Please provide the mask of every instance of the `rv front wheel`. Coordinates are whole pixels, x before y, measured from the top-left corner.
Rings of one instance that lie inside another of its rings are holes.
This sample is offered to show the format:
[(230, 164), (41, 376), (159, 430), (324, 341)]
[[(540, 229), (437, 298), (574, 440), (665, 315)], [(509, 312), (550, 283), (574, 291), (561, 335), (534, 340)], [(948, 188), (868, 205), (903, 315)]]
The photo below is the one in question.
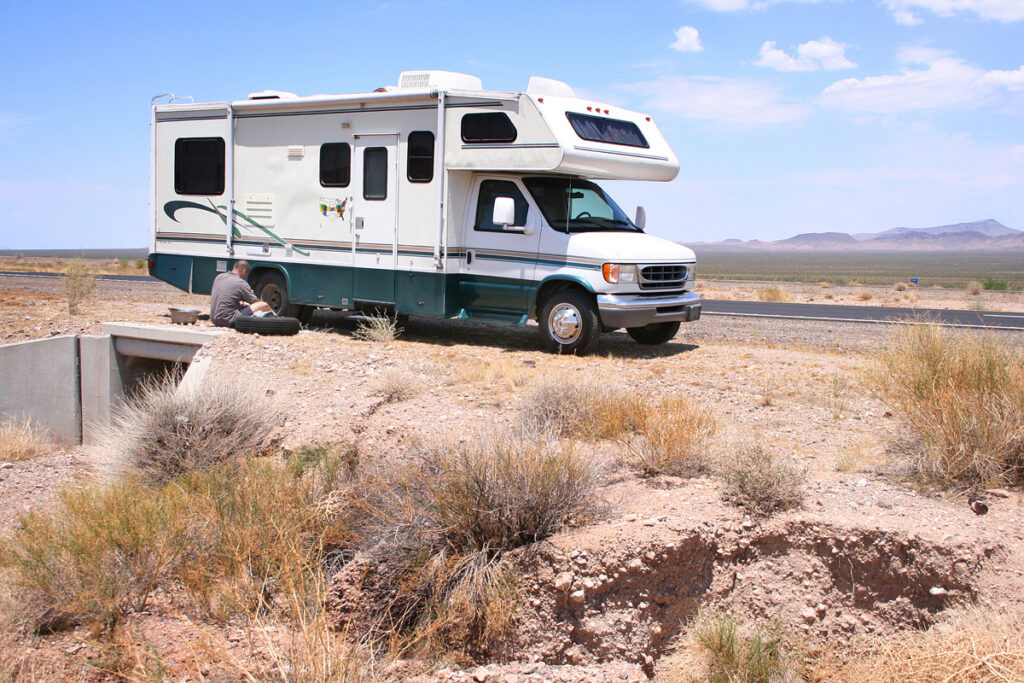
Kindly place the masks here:
[(275, 271), (268, 271), (261, 275), (258, 279), (254, 289), (258, 298), (268, 304), (278, 316), (289, 316), (294, 317), (298, 312), (298, 306), (291, 305), (286, 282), (283, 276)]
[(555, 293), (544, 302), (538, 321), (542, 338), (546, 346), (556, 352), (584, 355), (592, 350), (596, 343), (600, 334), (601, 326), (594, 303), (589, 296), (576, 290), (566, 289)]

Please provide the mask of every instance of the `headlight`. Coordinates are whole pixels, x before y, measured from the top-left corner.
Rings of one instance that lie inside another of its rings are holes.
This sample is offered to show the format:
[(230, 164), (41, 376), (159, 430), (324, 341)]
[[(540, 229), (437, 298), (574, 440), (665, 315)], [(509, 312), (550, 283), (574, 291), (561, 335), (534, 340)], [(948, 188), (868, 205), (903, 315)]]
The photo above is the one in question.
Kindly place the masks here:
[(637, 281), (637, 268), (635, 264), (625, 264), (605, 263), (602, 267), (603, 276), (606, 282), (614, 284), (619, 283), (632, 283)]

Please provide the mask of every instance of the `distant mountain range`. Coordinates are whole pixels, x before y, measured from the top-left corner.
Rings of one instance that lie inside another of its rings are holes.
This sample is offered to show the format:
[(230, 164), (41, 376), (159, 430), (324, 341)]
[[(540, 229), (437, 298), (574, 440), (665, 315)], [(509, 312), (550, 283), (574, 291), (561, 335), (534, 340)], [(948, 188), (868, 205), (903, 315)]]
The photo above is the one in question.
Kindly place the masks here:
[(882, 232), (849, 234), (838, 232), (803, 233), (790, 238), (771, 242), (756, 240), (743, 241), (734, 239), (707, 243), (695, 243), (703, 246), (782, 250), (860, 250), (864, 251), (893, 250), (947, 250), (1024, 249), (1024, 232), (1003, 225), (992, 219), (926, 228), (896, 227)]

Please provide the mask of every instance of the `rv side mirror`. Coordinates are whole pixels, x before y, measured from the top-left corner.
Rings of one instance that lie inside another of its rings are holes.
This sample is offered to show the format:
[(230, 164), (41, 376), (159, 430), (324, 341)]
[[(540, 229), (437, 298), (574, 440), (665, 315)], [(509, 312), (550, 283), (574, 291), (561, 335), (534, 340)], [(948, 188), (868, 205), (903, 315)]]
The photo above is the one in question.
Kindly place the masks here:
[(496, 225), (507, 229), (508, 226), (513, 226), (515, 222), (515, 203), (513, 197), (496, 197), (494, 202), (492, 222)]
[(634, 223), (640, 230), (644, 230), (646, 225), (646, 212), (643, 206), (637, 206), (636, 210), (636, 214)]

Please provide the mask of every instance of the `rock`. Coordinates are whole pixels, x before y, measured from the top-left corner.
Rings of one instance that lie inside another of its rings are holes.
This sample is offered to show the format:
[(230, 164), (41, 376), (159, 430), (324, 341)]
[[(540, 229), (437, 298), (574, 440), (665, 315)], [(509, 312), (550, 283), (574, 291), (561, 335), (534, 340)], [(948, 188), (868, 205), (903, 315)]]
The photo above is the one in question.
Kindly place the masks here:
[(948, 595), (948, 591), (944, 587), (938, 586), (934, 586), (929, 589), (929, 594), (933, 596), (943, 596)]
[(868, 482), (869, 481), (865, 478), (861, 478), (856, 482), (856, 486), (859, 487), (863, 487), (867, 486)]
[(801, 611), (800, 615), (804, 622), (810, 624), (814, 622), (817, 618), (817, 614), (814, 608), (810, 607), (806, 607)]
[(572, 573), (568, 572), (562, 572), (557, 575), (554, 580), (554, 586), (556, 590), (566, 593), (571, 586), (574, 578)]
[(989, 495), (1000, 498), (1009, 498), (1010, 494), (1007, 490), (1003, 489), (989, 489), (985, 491)]
[(570, 601), (575, 604), (582, 604), (585, 599), (585, 591), (581, 589), (571, 593), (569, 596)]
[(490, 671), (485, 667), (478, 667), (473, 674), (473, 680), (479, 682), (477, 683), (482, 683), (489, 680), (492, 675)]

